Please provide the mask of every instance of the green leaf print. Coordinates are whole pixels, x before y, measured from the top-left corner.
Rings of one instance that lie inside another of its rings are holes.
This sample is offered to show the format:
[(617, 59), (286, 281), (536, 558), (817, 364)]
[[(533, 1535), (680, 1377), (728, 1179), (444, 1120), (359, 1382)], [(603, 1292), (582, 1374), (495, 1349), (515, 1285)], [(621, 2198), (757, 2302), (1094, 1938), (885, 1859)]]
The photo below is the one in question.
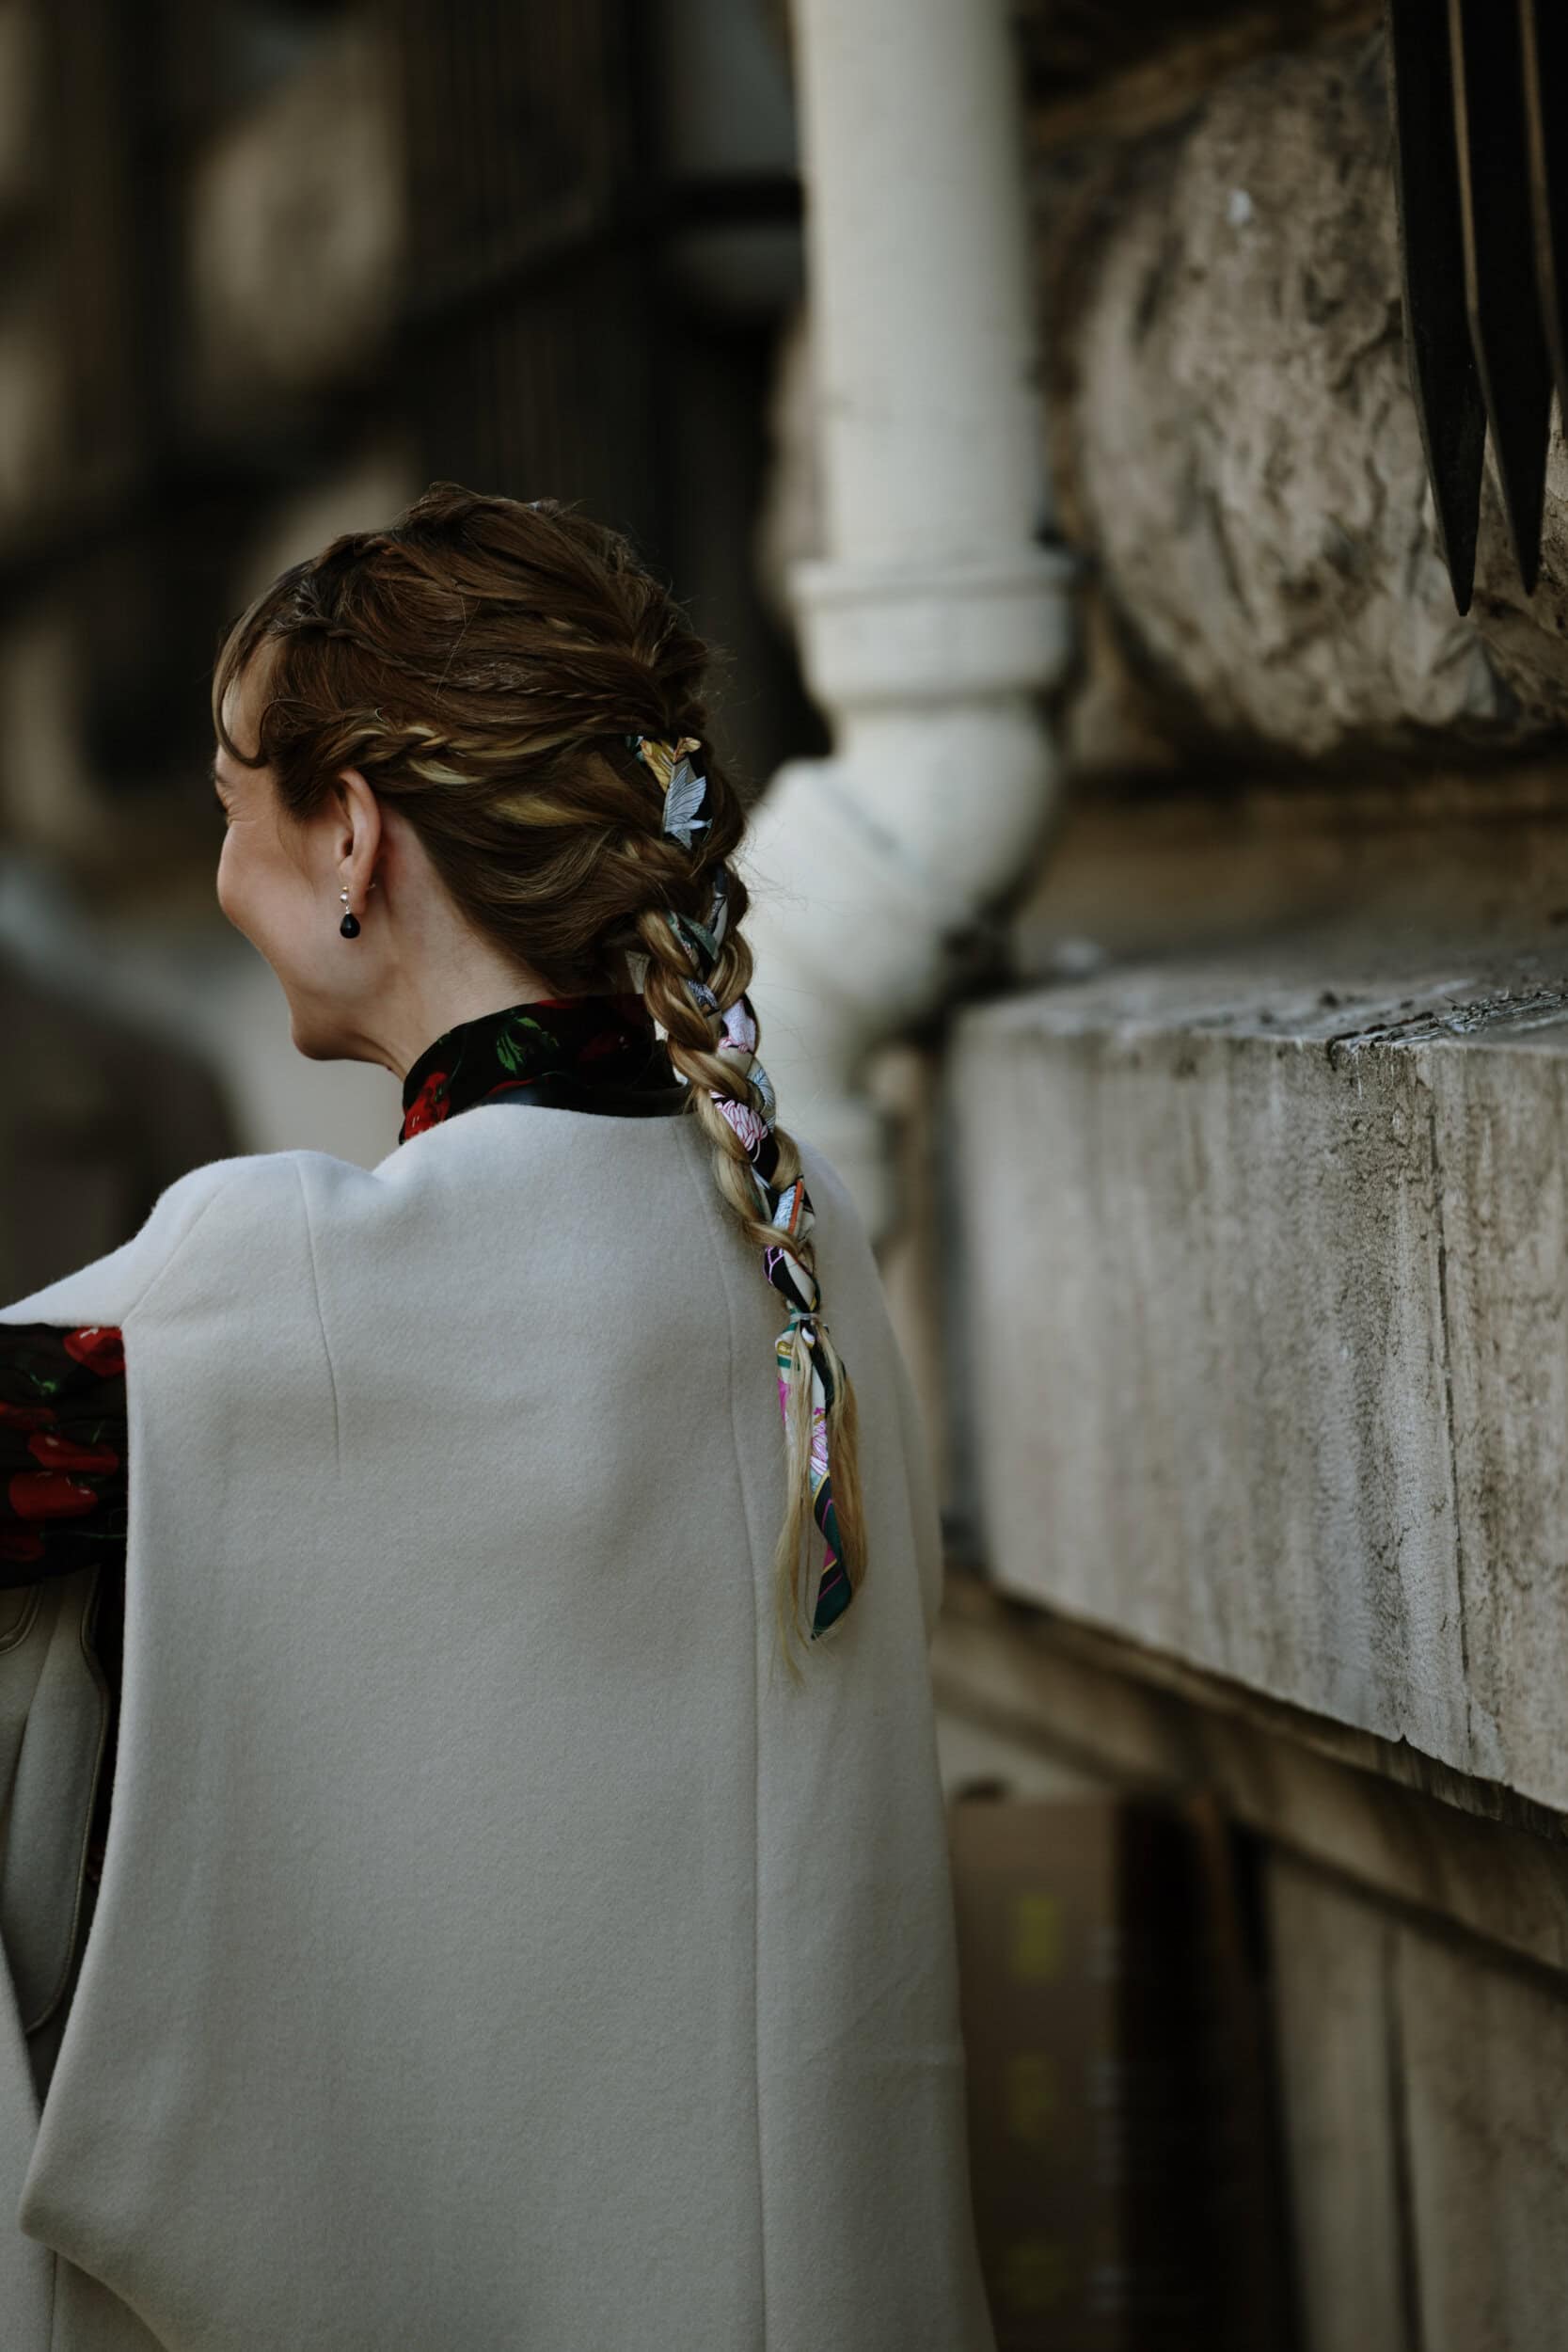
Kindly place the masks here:
[(498, 1060), (510, 1073), (515, 1073), (532, 1057), (536, 1048), (531, 1048), (527, 1041), (512, 1038), (507, 1032), (514, 1028), (533, 1032), (551, 1050), (558, 1050), (558, 1041), (543, 1025), (524, 1015), (514, 1015), (509, 1017), (506, 1028), (498, 1033), (495, 1042)]

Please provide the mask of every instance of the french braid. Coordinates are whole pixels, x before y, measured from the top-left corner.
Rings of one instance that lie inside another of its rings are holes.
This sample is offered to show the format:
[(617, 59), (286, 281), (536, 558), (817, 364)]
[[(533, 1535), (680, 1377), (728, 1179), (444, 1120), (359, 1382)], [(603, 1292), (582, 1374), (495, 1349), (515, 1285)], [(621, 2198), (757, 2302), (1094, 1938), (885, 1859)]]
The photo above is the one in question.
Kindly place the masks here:
[[(774, 1553), (775, 1597), (783, 1651), (793, 1668), (801, 1553), (814, 1520), (823, 1538), (824, 1559), (810, 1614), (812, 1639), (828, 1629), (847, 1609), (863, 1572), (863, 1510), (858, 1472), (858, 1420), (854, 1392), (822, 1312), (811, 1233), (815, 1216), (793, 1139), (776, 1126), (773, 1089), (756, 1054), (760, 1025), (747, 992), (752, 970), (752, 951), (739, 933), (746, 886), (721, 859), (710, 868), (711, 898), (703, 923), (665, 904), (646, 910), (636, 925), (648, 959), (642, 990), (656, 1019), (665, 1028), (672, 1062), (691, 1085), (694, 1107), (711, 1139), (714, 1175), (727, 1201), (763, 1254), (763, 1271), (785, 1302), (786, 1321), (775, 1345), (780, 1401), (785, 1433), (790, 1504)], [(673, 744), (632, 739), (668, 800), (683, 772), (704, 787), (698, 808), (708, 804), (701, 741), (684, 737)]]
[[(708, 652), (623, 536), (552, 501), (526, 503), (438, 483), (385, 530), (344, 534), (309, 561), (289, 567), (229, 628), (214, 671), (214, 730), (236, 762), (270, 770), (282, 807), (301, 818), (319, 807), (341, 771), (352, 765), (417, 832), (438, 877), (471, 925), (562, 996), (624, 984), (617, 963), (641, 962), (642, 992), (709, 1141), (716, 1184), (785, 1304), (776, 1359), (788, 1489), (773, 1563), (778, 1639), (792, 1677), (800, 1676), (797, 1652), (843, 1615), (866, 1569), (855, 1393), (823, 1315), (799, 1149), (777, 1121), (772, 1089), (758, 1060), (744, 882), (728, 862), (745, 829), (741, 807), (706, 742), (701, 687)], [(224, 697), (254, 657), (265, 661), (257, 752), (247, 757), (224, 728)], [(820, 1569), (811, 1578), (814, 1528), (820, 1540)], [(672, 803), (675, 768), (690, 756)]]

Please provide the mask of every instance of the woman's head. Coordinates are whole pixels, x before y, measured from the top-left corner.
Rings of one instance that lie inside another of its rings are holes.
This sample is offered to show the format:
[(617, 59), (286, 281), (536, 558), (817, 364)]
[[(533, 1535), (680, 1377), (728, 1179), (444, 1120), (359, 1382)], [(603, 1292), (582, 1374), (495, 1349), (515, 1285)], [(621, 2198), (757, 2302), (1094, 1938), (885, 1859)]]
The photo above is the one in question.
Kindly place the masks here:
[[(479, 495), (436, 484), (388, 530), (348, 534), (274, 581), (228, 631), (213, 681), (217, 779), (230, 824), (217, 883), (223, 910), (272, 963), (290, 1003), (298, 1048), (313, 1057), (388, 1058), (364, 1043), (366, 1020), (395, 1020), (398, 997), (434, 989), (477, 955), (492, 1005), (535, 993), (568, 994), (625, 984), (626, 952), (647, 952), (658, 905), (699, 915), (708, 901), (704, 874), (733, 851), (744, 824), (735, 795), (707, 757), (712, 819), (694, 856), (660, 832), (660, 802), (626, 736), (704, 736), (704, 646), (621, 536), (566, 509)], [(345, 945), (338, 927), (346, 903), (362, 934)], [(404, 1066), (431, 1041), (409, 1030)], [(451, 1009), (438, 1027), (485, 1006)], [(651, 974), (650, 1009), (666, 1018)]]
[[(401, 1071), (451, 1023), (534, 994), (567, 995), (628, 986), (627, 956), (644, 959), (641, 986), (711, 1145), (714, 1175), (730, 1208), (776, 1268), (781, 1235), (763, 1212), (747, 1136), (770, 1107), (744, 1056), (723, 1045), (723, 1014), (741, 1001), (752, 976), (745, 884), (727, 863), (745, 828), (739, 803), (706, 745), (705, 648), (622, 535), (552, 501), (520, 502), (436, 483), (387, 530), (347, 534), (281, 575), (229, 628), (214, 674), (214, 773), (229, 820), (217, 885), (223, 910), (271, 961), (289, 998), (296, 1045), (312, 1058), (379, 1058)], [(863, 1560), (852, 1391), (823, 1324), (816, 1341), (831, 1379), (836, 1518), (854, 1581)], [(634, 743), (695, 738), (707, 785), (704, 824), (689, 847), (664, 829), (662, 793)], [(778, 1549), (781, 1625), (796, 1626), (798, 1565), (811, 1525), (810, 1413), (791, 1407), (791, 1504)], [(711, 918), (717, 879), (726, 886), (728, 919), (695, 995), (691, 954), (672, 916), (700, 927)], [(799, 1152), (775, 1123), (777, 1188), (799, 1177)], [(807, 1335), (792, 1329), (796, 1368), (811, 1372)], [(339, 930), (345, 904), (362, 928), (349, 940)]]

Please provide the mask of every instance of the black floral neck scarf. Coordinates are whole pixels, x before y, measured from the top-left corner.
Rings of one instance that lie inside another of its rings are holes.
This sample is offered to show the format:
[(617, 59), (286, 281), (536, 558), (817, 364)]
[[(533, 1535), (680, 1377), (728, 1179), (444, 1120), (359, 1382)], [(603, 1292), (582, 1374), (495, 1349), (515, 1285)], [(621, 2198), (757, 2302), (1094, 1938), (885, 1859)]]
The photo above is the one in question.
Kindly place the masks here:
[(410, 1067), (404, 1081), (400, 1144), (475, 1104), (496, 1101), (549, 1105), (620, 1116), (679, 1115), (687, 1105), (688, 1089), (679, 1080), (642, 997), (633, 992), (525, 1001), (464, 1022), (436, 1038)]

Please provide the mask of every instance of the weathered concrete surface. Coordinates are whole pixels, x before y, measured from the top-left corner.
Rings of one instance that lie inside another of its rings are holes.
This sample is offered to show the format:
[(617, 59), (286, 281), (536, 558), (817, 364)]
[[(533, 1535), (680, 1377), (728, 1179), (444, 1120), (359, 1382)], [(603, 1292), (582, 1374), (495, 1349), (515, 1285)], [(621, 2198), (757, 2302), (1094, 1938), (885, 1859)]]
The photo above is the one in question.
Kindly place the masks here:
[(999, 1581), (1221, 1676), (1568, 1810), (1561, 1662), (1568, 1657), (1568, 1499), (1560, 1469), (1568, 1414), (1568, 980), (1452, 961), (1388, 975), (1337, 970), (1303, 942), (1298, 980), (1272, 961), (1148, 965), (969, 1010), (958, 1023), (949, 1061), (987, 1554)]
[(1277, 2063), (1303, 2352), (1418, 2352), (1403, 2249), (1407, 2222), (1403, 2208), (1402, 2104), (1397, 2068), (1393, 1971), (1399, 1931), (1391, 1917), (1312, 1873), (1277, 1858), (1269, 1865), (1266, 1884)]
[(1068, 738), (1085, 763), (1146, 759), (1150, 736), (1230, 738), (1312, 758), (1371, 744), (1418, 747), (1443, 729), (1451, 744), (1515, 743), (1550, 732), (1568, 713), (1561, 627), (1568, 614), (1568, 453), (1556, 437), (1548, 484), (1543, 585), (1530, 604), (1517, 589), (1492, 480), (1486, 489), (1476, 602), (1469, 619), (1456, 616), (1437, 545), (1405, 360), (1383, 39), (1359, 33), (1254, 60), (1221, 79), (1181, 121), (1148, 135), (1040, 158), (1039, 228), (1052, 331), (1052, 449), (1067, 530), (1086, 554), (1124, 658), (1100, 631)]

